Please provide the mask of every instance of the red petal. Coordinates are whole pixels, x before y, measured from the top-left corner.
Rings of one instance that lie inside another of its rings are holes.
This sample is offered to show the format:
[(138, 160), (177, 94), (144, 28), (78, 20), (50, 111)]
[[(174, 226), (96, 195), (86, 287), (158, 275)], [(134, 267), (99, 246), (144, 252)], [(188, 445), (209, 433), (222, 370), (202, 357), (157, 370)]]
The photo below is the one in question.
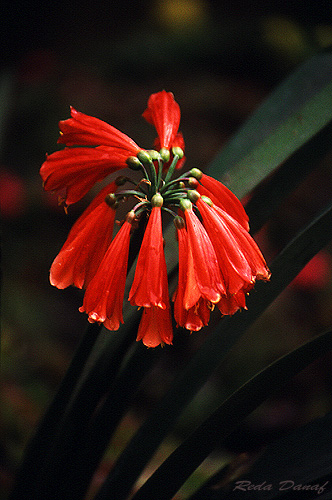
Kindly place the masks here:
[(159, 345), (168, 344), (172, 344), (173, 336), (171, 316), (169, 306), (164, 309), (157, 307), (152, 307), (144, 308), (143, 314), (140, 323), (136, 341), (142, 340), (147, 347), (156, 347)]
[(87, 288), (82, 306), (79, 311), (88, 313), (90, 322), (100, 322), (104, 323), (106, 327), (116, 331), (123, 322), (122, 311), (127, 270), (130, 236), (131, 224), (125, 221), (118, 232), (108, 249), (100, 265), (96, 274)]
[(103, 201), (106, 195), (115, 186), (111, 185), (104, 188), (76, 222), (72, 228), (65, 243), (51, 266), (50, 275), (50, 280), (51, 284), (61, 289), (65, 288), (71, 285), (81, 288), (86, 287), (96, 273), (99, 266), (112, 239), (112, 231), (116, 212)]
[(222, 278), (220, 274), (219, 267), (215, 251), (213, 247), (210, 239), (205, 229), (197, 217), (191, 209), (187, 209), (184, 213), (189, 237), (188, 241), (192, 252), (194, 264), (195, 278), (202, 297), (213, 303), (217, 303), (225, 292)]
[(95, 148), (67, 148), (49, 155), (39, 171), (44, 182), (44, 189), (47, 191), (57, 191), (66, 189), (66, 204), (68, 205), (76, 202), (84, 196), (93, 186), (98, 181), (102, 180), (108, 175), (127, 166), (125, 161), (128, 157), (128, 152), (117, 148), (103, 147)]
[(264, 275), (268, 280), (269, 274), (266, 265), (261, 253), (253, 239), (245, 229), (234, 219), (218, 207), (215, 206), (211, 207), (200, 198), (197, 202), (197, 206), (200, 211), (203, 221), (216, 252), (221, 272), (225, 280), (228, 294), (232, 296), (237, 293), (242, 289), (246, 289), (254, 283), (256, 279), (260, 279)]
[(142, 116), (151, 124), (155, 126), (159, 137), (161, 147), (163, 147), (168, 149), (173, 146), (173, 142), (179, 127), (181, 114), (179, 105), (176, 102), (172, 93), (163, 91), (151, 95), (148, 101), (148, 106)]
[(212, 200), (214, 204), (221, 208), (225, 211), (241, 224), (248, 232), (249, 228), (249, 219), (241, 202), (225, 185), (213, 178), (203, 173), (202, 177), (200, 180), (201, 184), (198, 185), (196, 189), (202, 195), (208, 196)]
[(129, 299), (132, 305), (136, 305), (140, 307), (145, 307), (156, 306), (165, 309), (168, 298), (168, 284), (166, 263), (164, 252), (162, 231), (161, 208), (153, 206), (148, 222), (140, 250), (136, 267), (134, 279), (129, 295)]
[(101, 146), (99, 145), (114, 147), (127, 150), (128, 152), (128, 156), (135, 155), (141, 148), (129, 137), (114, 127), (97, 118), (86, 115), (71, 108), (71, 114), (72, 118), (65, 120), (59, 122), (59, 127), (62, 133), (57, 143), (65, 144), (68, 146), (78, 145), (83, 146)]

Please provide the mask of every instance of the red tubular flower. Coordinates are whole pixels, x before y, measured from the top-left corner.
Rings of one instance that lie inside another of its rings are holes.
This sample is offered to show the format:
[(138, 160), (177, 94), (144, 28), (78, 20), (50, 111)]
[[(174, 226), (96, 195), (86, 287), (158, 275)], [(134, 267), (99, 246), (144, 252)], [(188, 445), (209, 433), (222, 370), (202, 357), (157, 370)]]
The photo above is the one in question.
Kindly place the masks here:
[(176, 102), (172, 93), (164, 90), (162, 91), (151, 95), (148, 101), (148, 105), (142, 116), (151, 124), (155, 126), (159, 137), (160, 147), (168, 149), (172, 147), (179, 128), (181, 114), (179, 105)]
[(209, 237), (205, 229), (193, 211), (191, 202), (188, 200), (181, 200), (180, 207), (184, 212), (188, 236), (188, 246), (192, 252), (193, 264), (189, 270), (188, 268), (188, 273), (192, 272), (192, 278), (188, 277), (188, 293), (188, 298), (185, 304), (185, 308), (189, 309), (197, 303), (198, 291), (200, 296), (207, 301), (213, 304), (217, 303), (226, 292), (222, 277), (220, 273), (216, 254)]
[(127, 271), (128, 257), (130, 239), (131, 223), (135, 216), (134, 212), (130, 212), (108, 249), (94, 277), (88, 285), (84, 298), (83, 305), (79, 310), (88, 314), (89, 318), (89, 322), (98, 322), (103, 323), (105, 327), (111, 330), (117, 330), (123, 321), (122, 308), (124, 298), (125, 284)]
[[(133, 140), (115, 128), (96, 118), (88, 116), (71, 108), (72, 118), (59, 122), (61, 133), (58, 142), (67, 146), (64, 150), (48, 155), (40, 170), (44, 185), (45, 191), (58, 191), (65, 190), (65, 204), (69, 205), (78, 201), (91, 189), (94, 184), (114, 172), (127, 166), (126, 161), (129, 157), (138, 153), (141, 149)], [(79, 147), (67, 147), (69, 146), (81, 146)]]
[(188, 236), (184, 224), (183, 219), (178, 219), (176, 222), (179, 250), (179, 269), (178, 286), (173, 296), (174, 306), (174, 315), (177, 325), (185, 328), (191, 331), (199, 331), (203, 326), (207, 325), (210, 317), (210, 311), (209, 304), (206, 300), (202, 298), (195, 280), (194, 263), (192, 253), (188, 241)]
[(217, 180), (203, 173), (199, 180), (200, 182), (196, 188), (199, 193), (208, 197), (212, 200), (214, 204), (222, 209), (230, 215), (244, 227), (249, 232), (249, 219), (240, 200), (224, 185)]
[[(232, 217), (222, 209), (212, 204), (211, 206), (200, 197), (196, 202), (197, 208), (199, 209), (205, 227), (214, 247), (224, 281), (226, 285), (227, 295), (227, 299), (232, 298), (228, 304), (232, 311), (237, 303), (240, 309), (245, 303), (245, 294), (253, 287), (256, 280), (268, 280), (270, 276), (266, 263), (256, 243), (247, 231)], [(223, 306), (226, 306), (227, 302), (223, 301)]]
[(59, 122), (59, 126), (61, 133), (58, 143), (68, 146), (100, 146), (100, 145), (123, 149), (128, 151), (132, 154), (136, 154), (141, 148), (129, 137), (114, 127), (97, 118), (89, 116), (77, 111), (71, 106), (71, 118)]
[(71, 285), (81, 288), (86, 287), (95, 274), (102, 259), (112, 239), (113, 226), (115, 217), (115, 211), (104, 201), (107, 194), (115, 192), (118, 186), (115, 181), (102, 190), (75, 223), (71, 230), (65, 243), (51, 266), (50, 275), (50, 280), (51, 284), (61, 289), (65, 288)]
[(159, 345), (172, 344), (173, 336), (170, 305), (169, 305), (164, 309), (155, 306), (144, 308), (137, 335), (137, 341), (141, 341), (148, 347), (156, 347)]
[[(133, 283), (129, 295), (129, 299), (132, 305), (136, 305), (140, 307), (147, 307), (156, 306), (165, 309), (167, 306), (165, 299), (166, 290), (168, 298), (168, 290), (167, 271), (164, 250), (162, 230), (161, 210), (161, 206), (153, 206), (144, 235), (137, 262)], [(157, 197), (162, 199), (160, 195), (154, 195)], [(154, 196), (151, 201), (154, 203)]]

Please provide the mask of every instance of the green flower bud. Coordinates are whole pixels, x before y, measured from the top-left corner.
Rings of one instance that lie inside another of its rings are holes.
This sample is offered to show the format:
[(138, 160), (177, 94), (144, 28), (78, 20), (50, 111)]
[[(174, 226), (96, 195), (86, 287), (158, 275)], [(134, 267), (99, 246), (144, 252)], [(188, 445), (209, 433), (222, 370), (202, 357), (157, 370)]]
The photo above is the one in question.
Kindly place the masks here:
[(192, 209), (192, 204), (190, 200), (186, 198), (182, 198), (184, 199), (181, 199), (179, 205), (180, 205), (180, 209), (183, 211)]
[(173, 220), (174, 226), (175, 224), (176, 229), (181, 229), (185, 227), (185, 222), (183, 218), (179, 216), (176, 216)]
[(198, 199), (199, 199), (201, 195), (195, 190), (189, 190), (187, 194), (188, 198), (192, 203), (196, 203)]
[(162, 207), (163, 205), (163, 198), (160, 193), (157, 193), (152, 197), (151, 202), (152, 207)]
[(170, 159), (170, 153), (168, 149), (166, 148), (162, 148), (159, 152), (162, 159), (166, 164)]
[(198, 180), (200, 180), (201, 179), (203, 174), (202, 171), (196, 168), (194, 168), (190, 170), (190, 175)]
[(178, 147), (173, 147), (172, 150), (172, 152), (174, 156), (176, 155), (180, 158), (178, 159), (182, 159), (184, 155), (184, 150), (183, 152), (182, 148)]
[(144, 164), (142, 165), (149, 165), (153, 162), (152, 161), (150, 154), (145, 150), (142, 150), (138, 152), (137, 155), (138, 160)]
[(213, 204), (212, 200), (208, 197), (204, 195), (201, 196), (201, 197), (203, 201), (209, 205), (209, 206), (213, 206)]
[(159, 152), (155, 150), (147, 150), (146, 152), (148, 153), (152, 160), (156, 160), (160, 159), (160, 155), (161, 156)]
[(141, 170), (143, 166), (142, 164), (137, 157), (131, 156), (127, 158), (126, 163), (130, 169), (135, 170)]

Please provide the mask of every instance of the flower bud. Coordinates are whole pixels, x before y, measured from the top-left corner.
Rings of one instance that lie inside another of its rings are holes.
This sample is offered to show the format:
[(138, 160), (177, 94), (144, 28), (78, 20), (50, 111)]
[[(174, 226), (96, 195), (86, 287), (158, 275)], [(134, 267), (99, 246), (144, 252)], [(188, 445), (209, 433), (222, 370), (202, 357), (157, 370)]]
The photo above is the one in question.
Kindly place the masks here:
[(187, 193), (188, 198), (192, 203), (196, 203), (197, 202), (201, 195), (195, 190), (189, 190)]
[(182, 198), (184, 199), (181, 199), (179, 205), (180, 205), (180, 209), (183, 211), (192, 209), (192, 204), (190, 200), (186, 198)]
[(141, 170), (143, 166), (142, 164), (137, 157), (133, 156), (131, 156), (127, 158), (126, 163), (130, 169), (135, 170)]
[(118, 203), (118, 201), (116, 195), (114, 193), (110, 193), (105, 197), (105, 201), (111, 208), (115, 209), (117, 207)]
[(170, 159), (170, 153), (168, 149), (166, 148), (162, 148), (159, 152), (162, 159), (166, 164)]
[(146, 152), (148, 153), (152, 160), (156, 160), (160, 159), (160, 155), (161, 156), (159, 152), (155, 150), (147, 150)]
[(137, 157), (140, 162), (144, 164), (142, 165), (150, 165), (152, 162), (152, 160), (150, 155), (146, 150), (142, 150), (137, 153)]
[(178, 159), (182, 159), (184, 155), (184, 150), (183, 152), (182, 148), (178, 147), (173, 147), (172, 150), (172, 152), (174, 156), (176, 155), (180, 158)]
[(183, 218), (179, 216), (176, 216), (173, 220), (174, 226), (175, 224), (176, 229), (183, 229), (185, 226), (185, 222)]
[(157, 193), (152, 197), (151, 202), (152, 207), (162, 207), (163, 205), (163, 197), (159, 194), (161, 193)]
[(198, 180), (200, 180), (201, 179), (203, 174), (202, 171), (196, 168), (194, 168), (190, 170), (190, 175)]
[(203, 196), (202, 194), (201, 199), (210, 206), (213, 206), (213, 204), (212, 200), (208, 197), (204, 195)]
[(199, 185), (199, 184), (198, 180), (194, 177), (189, 177), (187, 183), (188, 181), (188, 186), (194, 189)]

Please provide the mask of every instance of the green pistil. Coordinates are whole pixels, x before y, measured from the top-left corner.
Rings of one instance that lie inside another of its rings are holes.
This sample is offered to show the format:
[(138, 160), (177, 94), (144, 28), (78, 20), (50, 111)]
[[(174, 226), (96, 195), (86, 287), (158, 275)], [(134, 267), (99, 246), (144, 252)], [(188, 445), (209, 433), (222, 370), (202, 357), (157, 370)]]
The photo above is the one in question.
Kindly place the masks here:
[(146, 201), (142, 201), (133, 207), (132, 211), (135, 213), (136, 217), (139, 217), (140, 214), (148, 210), (151, 205), (150, 202)]

